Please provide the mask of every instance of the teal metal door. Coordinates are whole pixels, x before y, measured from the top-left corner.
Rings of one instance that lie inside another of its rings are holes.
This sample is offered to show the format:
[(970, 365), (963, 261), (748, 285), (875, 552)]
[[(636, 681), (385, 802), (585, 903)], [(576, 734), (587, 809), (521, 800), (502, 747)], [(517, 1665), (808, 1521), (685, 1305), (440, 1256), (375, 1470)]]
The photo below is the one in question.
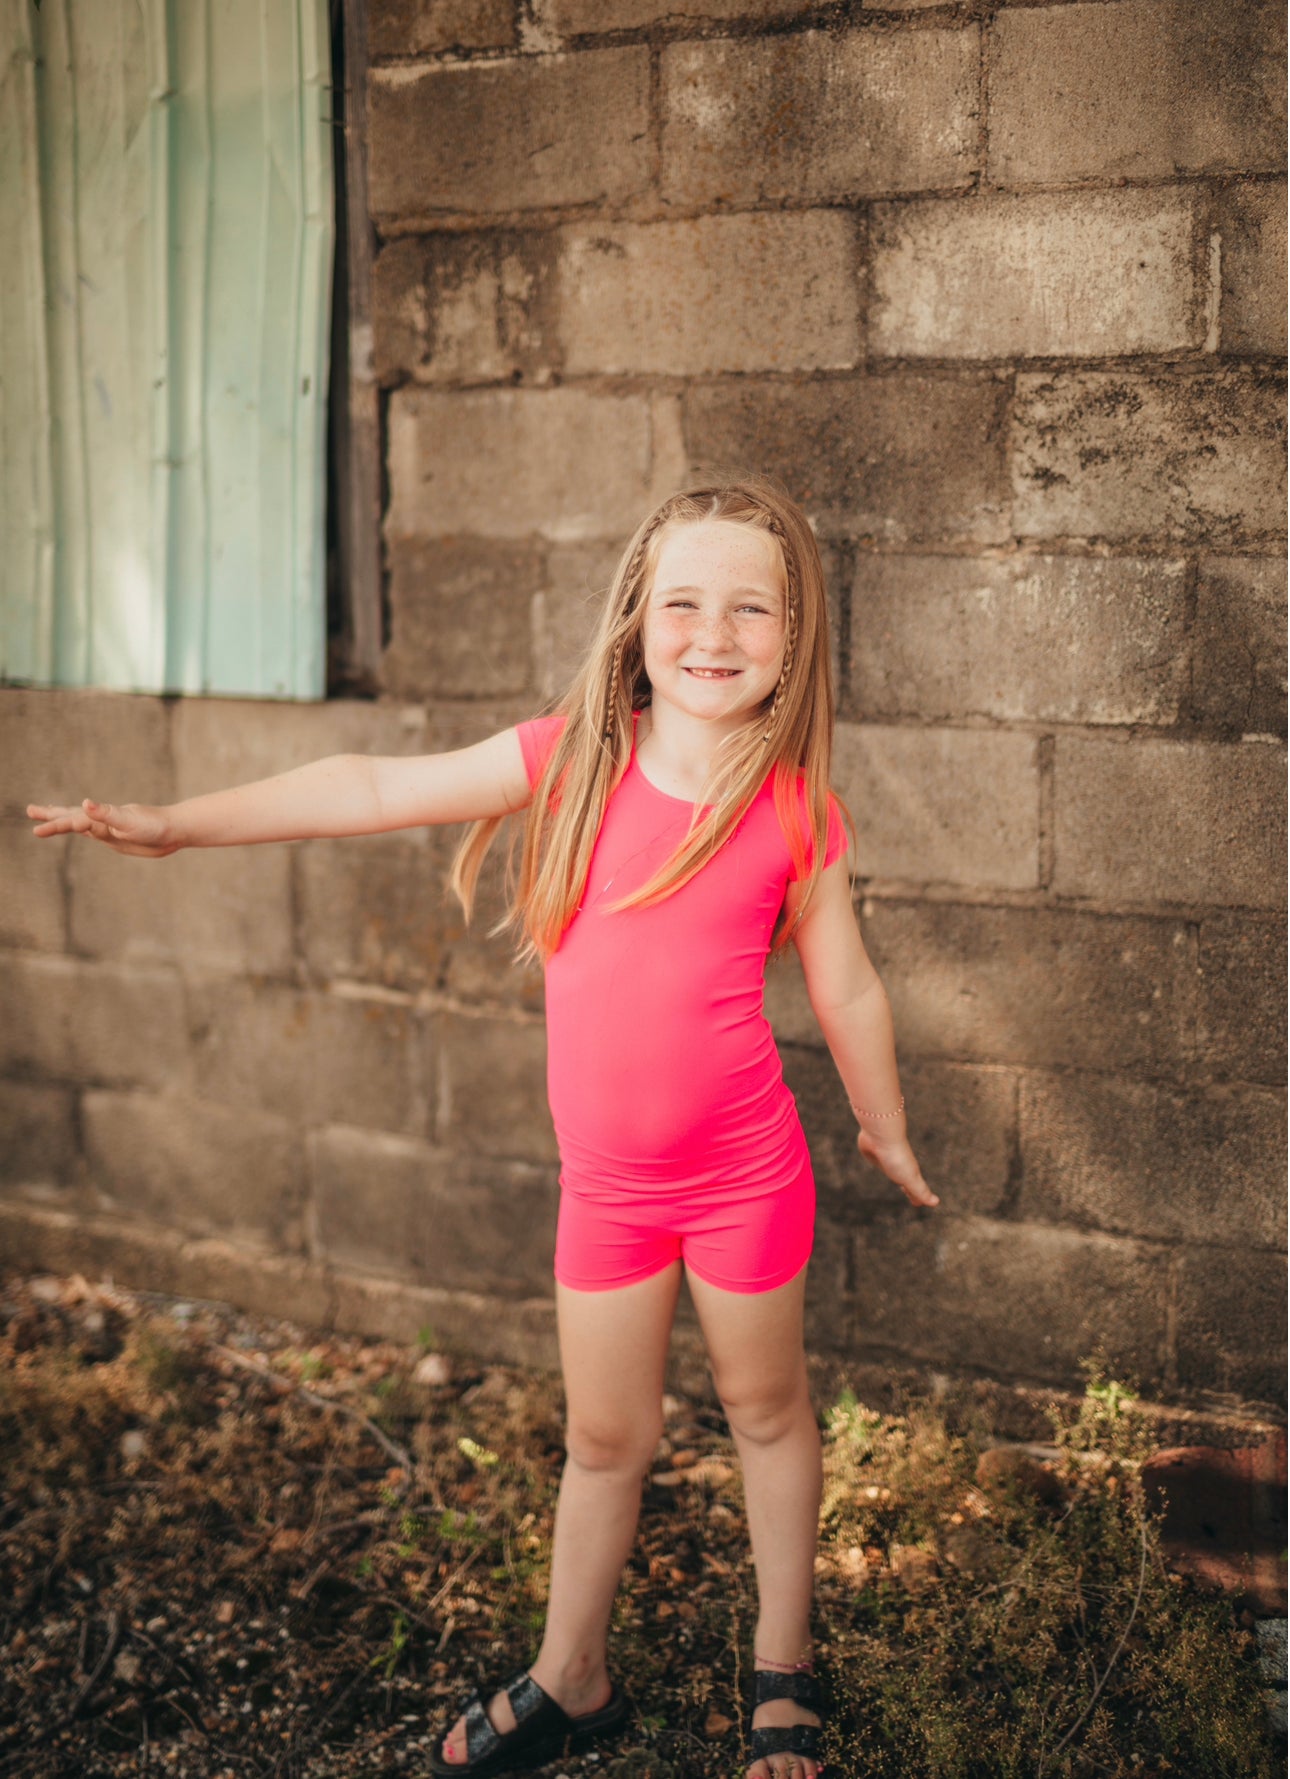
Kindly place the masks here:
[(29, 683), (314, 698), (325, 690), (325, 424), (332, 237), (330, 41), (325, 0), (42, 0), (0, 0), (0, 677)]

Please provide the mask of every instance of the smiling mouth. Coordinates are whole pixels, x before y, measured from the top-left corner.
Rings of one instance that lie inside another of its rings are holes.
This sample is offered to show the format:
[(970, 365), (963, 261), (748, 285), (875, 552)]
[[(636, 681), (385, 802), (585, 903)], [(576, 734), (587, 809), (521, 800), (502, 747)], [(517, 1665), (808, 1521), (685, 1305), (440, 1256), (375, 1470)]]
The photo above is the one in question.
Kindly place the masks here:
[(721, 679), (735, 676), (741, 670), (725, 669), (707, 669), (688, 667), (683, 670), (696, 677), (707, 679)]

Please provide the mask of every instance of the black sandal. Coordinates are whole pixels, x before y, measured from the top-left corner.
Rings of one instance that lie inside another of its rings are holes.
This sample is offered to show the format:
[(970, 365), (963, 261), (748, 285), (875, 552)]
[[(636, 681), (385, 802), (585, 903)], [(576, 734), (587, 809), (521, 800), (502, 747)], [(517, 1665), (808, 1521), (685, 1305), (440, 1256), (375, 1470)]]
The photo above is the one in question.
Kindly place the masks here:
[[(786, 1753), (815, 1760), (818, 1772), (823, 1772), (820, 1750), (826, 1713), (821, 1691), (815, 1676), (808, 1672), (783, 1673), (759, 1669), (754, 1672), (752, 1705), (749, 1718), (749, 1766), (773, 1755)], [(777, 1699), (790, 1699), (816, 1715), (820, 1721), (814, 1724), (802, 1723), (789, 1726), (751, 1727), (751, 1716), (761, 1704)]]
[[(569, 1754), (624, 1727), (630, 1707), (628, 1697), (614, 1685), (607, 1703), (596, 1712), (572, 1717), (524, 1670), (498, 1688), (476, 1690), (462, 1708), (466, 1721), (467, 1754), (464, 1761), (449, 1761), (443, 1752), (448, 1732), (440, 1736), (430, 1755), (430, 1771), (438, 1779), (453, 1779), (453, 1775), (469, 1775), (477, 1779), (520, 1766), (531, 1769)], [(516, 1720), (516, 1729), (502, 1734), (495, 1727), (487, 1714), (487, 1703), (498, 1689), (506, 1693)]]

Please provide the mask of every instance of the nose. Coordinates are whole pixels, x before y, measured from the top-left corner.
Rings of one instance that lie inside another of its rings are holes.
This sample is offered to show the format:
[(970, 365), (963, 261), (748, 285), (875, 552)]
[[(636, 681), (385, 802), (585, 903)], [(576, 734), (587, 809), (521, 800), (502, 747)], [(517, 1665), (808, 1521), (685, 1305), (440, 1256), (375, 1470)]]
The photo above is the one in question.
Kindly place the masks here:
[(722, 652), (729, 644), (734, 634), (733, 620), (730, 614), (719, 612), (701, 613), (697, 616), (693, 633), (693, 640), (698, 646)]

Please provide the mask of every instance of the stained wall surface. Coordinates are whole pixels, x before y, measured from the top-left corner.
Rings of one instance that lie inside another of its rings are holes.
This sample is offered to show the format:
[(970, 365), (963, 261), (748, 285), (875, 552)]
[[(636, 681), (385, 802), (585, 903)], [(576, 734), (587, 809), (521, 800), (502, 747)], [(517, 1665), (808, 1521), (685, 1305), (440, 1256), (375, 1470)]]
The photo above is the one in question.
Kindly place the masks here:
[[(20, 795), (172, 798), (339, 750), (412, 751), (458, 745), (534, 712), (566, 682), (623, 539), (653, 501), (696, 471), (770, 471), (808, 508), (829, 566), (839, 697), (835, 781), (858, 821), (856, 909), (893, 1001), (915, 1142), (943, 1209), (919, 1216), (853, 1157), (853, 1120), (792, 966), (771, 970), (767, 1002), (813, 1150), (821, 1195), (810, 1336), (818, 1350), (1065, 1385), (1095, 1349), (1162, 1399), (1276, 1401), (1284, 1383), (1284, 378), (1285, 336), (1284, 25), (1279, 7), (1222, 0), (1058, 0), (1051, 4), (811, 6), (800, 0), (371, 0), (368, 23), (374, 370), (383, 392), (388, 635), (380, 698), (306, 708), (4, 691), (0, 746)], [(435, 1330), (477, 1351), (550, 1356), (549, 1266), (558, 1168), (545, 1104), (541, 982), (440, 898), (452, 833), (176, 857), (160, 866), (32, 844), (14, 820), (4, 833), (1, 1240), (22, 1253), (359, 1326)]]

